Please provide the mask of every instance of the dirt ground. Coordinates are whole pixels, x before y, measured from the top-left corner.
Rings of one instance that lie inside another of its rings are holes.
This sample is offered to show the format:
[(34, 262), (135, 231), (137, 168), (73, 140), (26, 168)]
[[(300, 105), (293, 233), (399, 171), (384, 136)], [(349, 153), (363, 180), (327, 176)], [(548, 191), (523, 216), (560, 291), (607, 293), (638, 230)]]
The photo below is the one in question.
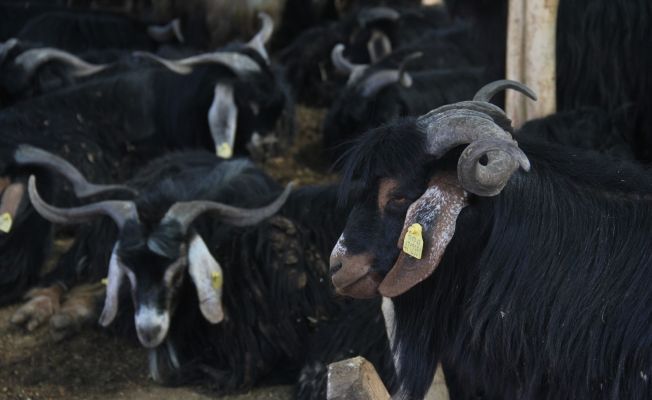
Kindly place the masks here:
[[(291, 386), (266, 387), (238, 395), (217, 397), (204, 394), (197, 387), (167, 388), (154, 383), (147, 375), (147, 351), (138, 345), (109, 335), (96, 328), (87, 328), (72, 338), (56, 343), (52, 340), (46, 326), (31, 333), (13, 327), (8, 321), (19, 305), (14, 305), (0, 309), (0, 400), (103, 400), (114, 399), (155, 400), (199, 400), (212, 399), (245, 400), (254, 399), (283, 400), (292, 398)], [(297, 109), (297, 136), (288, 156), (269, 159), (264, 162), (265, 169), (280, 182), (294, 181), (300, 184), (331, 182), (335, 180), (333, 174), (324, 174), (325, 166), (310, 155), (319, 147), (319, 129), (324, 111), (301, 108)], [(64, 246), (67, 241), (58, 241), (57, 245)]]

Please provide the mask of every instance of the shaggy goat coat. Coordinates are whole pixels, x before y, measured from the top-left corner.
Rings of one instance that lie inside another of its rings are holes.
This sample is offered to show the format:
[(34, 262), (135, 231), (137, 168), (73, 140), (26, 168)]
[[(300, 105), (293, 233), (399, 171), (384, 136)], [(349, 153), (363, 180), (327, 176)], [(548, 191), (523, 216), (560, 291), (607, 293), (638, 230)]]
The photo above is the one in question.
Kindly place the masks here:
[[(532, 164), (531, 172), (516, 172), (500, 195), (489, 198), (471, 196), (457, 219), (455, 234), (434, 274), (404, 294), (393, 298), (394, 320), (393, 350), (400, 388), (398, 398), (422, 398), (428, 388), (439, 360), (443, 363), (452, 399), (529, 399), (648, 399), (652, 394), (652, 267), (650, 228), (652, 224), (652, 183), (649, 172), (636, 165), (605, 159), (595, 153), (567, 148), (522, 137), (518, 142)], [(369, 132), (349, 154), (342, 191), (345, 196), (363, 192), (381, 177), (395, 177), (402, 182), (416, 181), (415, 190), (423, 190), (428, 177), (444, 171), (455, 171), (459, 151), (435, 162), (424, 153), (424, 137), (409, 120)], [(398, 254), (398, 248), (386, 248), (378, 257), (394, 260)], [(402, 225), (379, 228), (397, 238)], [(358, 229), (358, 240), (373, 233)]]

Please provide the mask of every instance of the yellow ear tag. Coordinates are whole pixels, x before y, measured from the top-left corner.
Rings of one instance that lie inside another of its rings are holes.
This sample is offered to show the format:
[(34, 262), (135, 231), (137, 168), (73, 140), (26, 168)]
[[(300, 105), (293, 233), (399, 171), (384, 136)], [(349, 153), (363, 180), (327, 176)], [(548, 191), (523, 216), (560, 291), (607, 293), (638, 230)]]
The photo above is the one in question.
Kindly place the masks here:
[(212, 286), (216, 290), (221, 288), (223, 284), (223, 278), (221, 273), (219, 272), (212, 272), (211, 276)]
[(102, 278), (104, 279), (100, 279), (102, 280), (100, 281), (102, 285), (107, 286), (108, 284), (108, 278)]
[(409, 227), (404, 239), (403, 246), (403, 251), (407, 254), (417, 259), (421, 259), (422, 257), (424, 242), (422, 236), (422, 226), (416, 222)]
[(4, 232), (5, 233), (9, 233), (11, 230), (13, 222), (11, 214), (8, 212), (6, 212), (1, 215), (0, 216), (0, 231)]
[(227, 143), (225, 142), (216, 147), (216, 152), (217, 156), (223, 158), (231, 158), (233, 154), (233, 150), (231, 146)]

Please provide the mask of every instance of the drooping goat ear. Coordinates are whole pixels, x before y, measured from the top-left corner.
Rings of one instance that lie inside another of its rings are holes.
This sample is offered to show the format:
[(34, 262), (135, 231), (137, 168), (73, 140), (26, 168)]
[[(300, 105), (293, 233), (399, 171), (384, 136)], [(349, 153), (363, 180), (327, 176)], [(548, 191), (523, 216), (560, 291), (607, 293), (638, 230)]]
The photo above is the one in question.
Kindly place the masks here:
[(197, 234), (193, 234), (188, 250), (189, 272), (197, 291), (200, 309), (204, 317), (211, 323), (215, 324), (220, 322), (224, 319), (224, 314), (222, 304), (222, 291), (223, 277), (222, 270), (219, 264), (212, 255), (202, 238)]
[(398, 245), (402, 250), (396, 262), (379, 286), (379, 293), (385, 297), (394, 297), (404, 293), (431, 275), (439, 264), (447, 246), (453, 237), (455, 231), (456, 221), (461, 211), (467, 204), (467, 194), (460, 186), (455, 175), (451, 173), (436, 175), (430, 180), (428, 188), (422, 196), (409, 206), (405, 220), (403, 230), (399, 239)]
[(119, 291), (124, 278), (125, 273), (124, 268), (117, 255), (118, 243), (116, 243), (114, 247), (110, 258), (108, 275), (106, 285), (106, 292), (104, 308), (99, 320), (100, 325), (106, 327), (113, 321), (118, 312), (119, 300)]
[(25, 184), (20, 182), (15, 183), (5, 182), (7, 183), (3, 189), (2, 195), (0, 198), (0, 232), (8, 233), (10, 232), (17, 213), (25, 193)]

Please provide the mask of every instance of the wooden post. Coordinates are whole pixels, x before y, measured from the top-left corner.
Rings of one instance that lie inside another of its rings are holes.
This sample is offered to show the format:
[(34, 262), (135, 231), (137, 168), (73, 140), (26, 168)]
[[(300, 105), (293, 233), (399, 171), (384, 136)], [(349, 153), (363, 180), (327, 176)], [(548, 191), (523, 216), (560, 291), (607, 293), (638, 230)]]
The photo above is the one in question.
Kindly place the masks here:
[(513, 121), (514, 127), (519, 127), (529, 119), (542, 117), (554, 113), (556, 109), (556, 20), (559, 0), (509, 0), (506, 72), (507, 78), (521, 82), (534, 90), (538, 97), (538, 101), (534, 102), (519, 93), (512, 91), (506, 91), (506, 113)]
[(389, 400), (390, 396), (372, 364), (362, 357), (353, 358), (330, 364), (328, 368), (327, 400)]

